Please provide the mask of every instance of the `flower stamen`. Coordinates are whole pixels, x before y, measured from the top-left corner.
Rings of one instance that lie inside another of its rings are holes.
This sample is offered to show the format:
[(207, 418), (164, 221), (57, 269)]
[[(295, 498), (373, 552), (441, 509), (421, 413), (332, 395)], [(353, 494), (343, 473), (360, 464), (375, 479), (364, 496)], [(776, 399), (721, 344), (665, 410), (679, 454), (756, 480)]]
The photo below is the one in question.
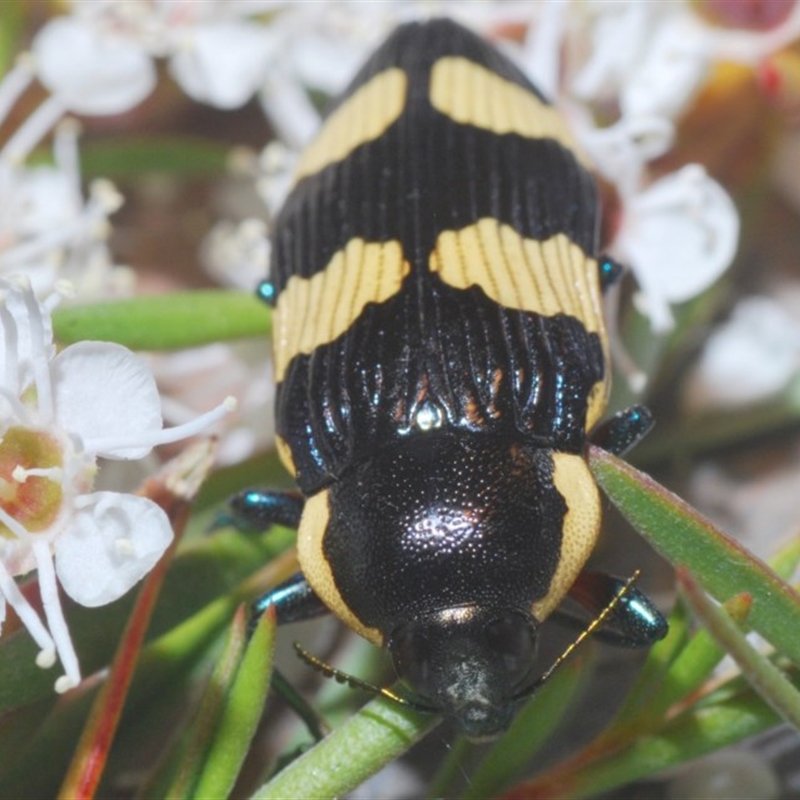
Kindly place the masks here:
[(67, 110), (62, 99), (56, 95), (51, 95), (45, 100), (38, 107), (12, 135), (0, 152), (0, 161), (11, 166), (18, 166), (54, 126)]
[(17, 59), (16, 63), (3, 79), (0, 85), (0, 120), (4, 120), (16, 101), (32, 82), (34, 75), (34, 68), (33, 59), (30, 53), (23, 53)]
[(200, 433), (210, 425), (216, 422), (235, 409), (237, 405), (236, 398), (229, 396), (223, 402), (213, 409), (186, 423), (169, 428), (163, 428), (159, 431), (152, 432), (147, 440), (143, 442), (141, 434), (127, 436), (86, 439), (83, 444), (85, 450), (100, 453), (132, 447), (140, 447), (144, 446), (153, 447), (178, 441)]
[(0, 560), (0, 592), (13, 609), (40, 649), (36, 659), (37, 666), (44, 668), (49, 668), (56, 662), (56, 646), (50, 634), (22, 593), (13, 578), (7, 571)]
[(28, 531), (15, 517), (10, 514), (0, 505), (0, 522), (4, 526), (17, 538), (24, 541), (29, 541), (31, 538)]
[(45, 477), (57, 483), (61, 483), (63, 476), (63, 470), (59, 467), (37, 468), (25, 468), (18, 464), (12, 471), (12, 478), (19, 483), (25, 483), (28, 477)]
[(48, 350), (47, 343), (50, 338), (45, 331), (41, 309), (31, 290), (20, 292), (25, 302), (30, 327), (31, 345), (31, 362), (37, 394), (38, 407), (41, 413), (49, 419), (53, 419), (53, 401), (48, 360)]
[(55, 691), (62, 694), (80, 683), (81, 678), (78, 660), (61, 607), (52, 556), (50, 552), (50, 545), (46, 542), (34, 541), (32, 547), (38, 570), (40, 591), (49, 629), (56, 647), (65, 674), (55, 681)]
[(17, 324), (13, 314), (9, 310), (7, 306), (7, 294), (3, 291), (0, 295), (0, 330), (3, 334), (4, 344), (3, 364), (2, 387), (3, 394), (7, 397), (13, 406), (20, 405), (17, 399), (19, 392), (19, 365), (18, 360), (19, 340)]

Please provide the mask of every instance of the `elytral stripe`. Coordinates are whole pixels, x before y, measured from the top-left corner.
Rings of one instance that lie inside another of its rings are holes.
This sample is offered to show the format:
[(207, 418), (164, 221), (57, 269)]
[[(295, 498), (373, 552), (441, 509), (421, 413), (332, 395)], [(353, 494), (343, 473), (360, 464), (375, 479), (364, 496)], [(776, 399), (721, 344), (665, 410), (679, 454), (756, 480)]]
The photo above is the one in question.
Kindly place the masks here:
[(295, 173), (296, 180), (315, 173), (333, 163), (344, 159), (360, 145), (379, 138), (393, 122), (399, 118), (405, 106), (407, 94), (407, 77), (400, 68), (391, 68), (377, 74), (342, 102), (325, 121), (318, 136), (303, 153)]
[(450, 230), (442, 232), (430, 257), (429, 268), (448, 284), (461, 290), (477, 284), (494, 301), (505, 307), (551, 316), (562, 313), (579, 319), (589, 332), (604, 332), (597, 261), (589, 257), (562, 232), (544, 241), (522, 237), (510, 226), (492, 218), (485, 218), (460, 230)]
[(324, 540), (330, 519), (329, 496), (328, 490), (324, 490), (308, 498), (305, 503), (297, 535), (298, 558), (304, 575), (318, 596), (334, 614), (352, 629), (365, 638), (379, 646), (383, 646), (383, 636), (377, 628), (365, 626), (351, 610), (342, 597), (336, 584), (331, 565), (326, 558), (324, 550)]
[(279, 435), (276, 435), (275, 440), (277, 452), (282, 463), (287, 470), (293, 477), (297, 477), (297, 470), (293, 460), (293, 458), (290, 447), (286, 440)]
[(566, 502), (567, 510), (562, 526), (562, 540), (557, 569), (551, 580), (547, 595), (532, 605), (532, 612), (538, 620), (543, 620), (557, 607), (571, 587), (595, 546), (599, 532), (601, 517), (601, 504), (599, 491), (583, 455), (554, 452), (552, 457), (554, 466), (553, 484)]
[(464, 57), (448, 56), (438, 60), (432, 67), (430, 85), (430, 102), (436, 109), (458, 123), (471, 125), (500, 135), (514, 133), (527, 138), (547, 138), (554, 139), (572, 152), (585, 166), (590, 165), (560, 113), (553, 107), (539, 99), (534, 93), (478, 64)]
[(291, 276), (278, 297), (274, 315), (274, 345), (275, 378), (277, 382), (282, 381), (291, 360), (298, 354), (311, 354), (318, 346), (332, 342), (346, 331), (370, 302), (380, 303), (387, 300), (399, 291), (403, 280), (410, 271), (410, 265), (405, 259), (399, 241), (367, 242), (359, 238), (353, 238), (333, 256), (323, 271), (308, 278)]

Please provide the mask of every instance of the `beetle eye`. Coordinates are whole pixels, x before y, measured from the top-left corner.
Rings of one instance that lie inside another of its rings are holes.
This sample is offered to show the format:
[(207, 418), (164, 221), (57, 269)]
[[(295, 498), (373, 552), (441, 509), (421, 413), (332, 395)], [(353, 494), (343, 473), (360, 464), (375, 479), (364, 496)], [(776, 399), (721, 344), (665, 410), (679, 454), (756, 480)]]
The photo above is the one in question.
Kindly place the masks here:
[(536, 650), (536, 641), (534, 631), (528, 619), (520, 613), (510, 612), (487, 623), (484, 630), (488, 646), (495, 655), (501, 659), (511, 684), (516, 684), (520, 682), (526, 677), (532, 666)]
[(430, 695), (431, 691), (430, 683), (431, 675), (431, 649), (427, 638), (422, 633), (407, 626), (402, 626), (392, 638), (391, 650), (396, 671), (400, 677), (414, 687), (415, 691), (425, 696)]

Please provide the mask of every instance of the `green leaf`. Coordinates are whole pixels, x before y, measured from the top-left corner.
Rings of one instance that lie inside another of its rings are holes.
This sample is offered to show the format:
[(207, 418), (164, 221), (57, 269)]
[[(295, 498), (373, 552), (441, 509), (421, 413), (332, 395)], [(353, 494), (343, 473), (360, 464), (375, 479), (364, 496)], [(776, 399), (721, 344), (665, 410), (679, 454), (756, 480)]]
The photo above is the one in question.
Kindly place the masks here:
[[(258, 587), (242, 582), (293, 542), (295, 532), (282, 528), (276, 528), (261, 536), (224, 531), (197, 540), (182, 548), (172, 563), (148, 633), (151, 641), (206, 608), (214, 612), (215, 625), (226, 626), (238, 604), (252, 599), (259, 591)], [(135, 599), (134, 591), (106, 607), (87, 609), (65, 602), (65, 612), (84, 674), (89, 674), (108, 665)], [(53, 673), (34, 666), (37, 649), (27, 632), (23, 629), (0, 639), (0, 714), (49, 697), (54, 697)], [(0, 726), (0, 752), (7, 731)]]
[(768, 567), (736, 542), (717, 529), (693, 508), (650, 478), (614, 456), (596, 447), (589, 447), (589, 464), (598, 483), (621, 512), (652, 546), (673, 563), (687, 566), (709, 593), (721, 602), (743, 592), (751, 593), (754, 602), (749, 619), (750, 624), (779, 650), (788, 655), (796, 664), (800, 664), (800, 596)]
[[(675, 703), (688, 697), (707, 680), (727, 652), (711, 635), (706, 629), (699, 631), (691, 638), (671, 665), (656, 696), (646, 710), (648, 719), (655, 721), (663, 716)], [(742, 624), (752, 608), (752, 597), (748, 594), (741, 594), (733, 597), (722, 606), (729, 619), (735, 624)]]
[(677, 603), (668, 619), (668, 635), (651, 647), (634, 686), (628, 694), (608, 732), (601, 737), (603, 740), (616, 738), (616, 731), (639, 727), (641, 718), (642, 709), (651, 706), (653, 699), (659, 692), (672, 665), (680, 655), (685, 647), (688, 639), (689, 619), (684, 604)]
[(787, 581), (791, 579), (800, 563), (800, 536), (796, 536), (784, 544), (770, 557), (769, 564), (781, 578)]
[(163, 350), (184, 348), (244, 337), (265, 336), (270, 332), (270, 313), (266, 306), (251, 293), (225, 290), (204, 290), (149, 296), (143, 296), (130, 299), (57, 309), (53, 315), (54, 335), (62, 345), (84, 340), (112, 341), (136, 350)]
[(494, 796), (519, 776), (532, 757), (552, 736), (554, 731), (561, 723), (566, 712), (584, 687), (587, 678), (591, 673), (586, 659), (574, 659), (561, 666), (552, 677), (520, 711), (508, 731), (501, 737), (470, 778), (469, 784), (462, 796), (462, 800), (478, 800)]
[(689, 458), (710, 451), (767, 436), (796, 425), (800, 416), (800, 379), (795, 378), (781, 393), (765, 401), (732, 410), (717, 409), (712, 413), (695, 414), (676, 421), (674, 425), (656, 428), (635, 451), (637, 463), (649, 464), (672, 458)]
[(227, 696), (227, 701), (215, 727), (215, 734), (193, 796), (197, 798), (229, 797), (261, 717), (269, 688), (276, 623), (273, 614), (263, 614), (248, 645)]
[[(565, 769), (558, 768), (536, 780), (515, 787), (508, 797), (557, 797), (561, 800), (575, 800), (594, 796), (738, 742), (769, 729), (780, 722), (780, 717), (742, 681), (737, 680), (705, 699), (671, 721), (658, 733), (632, 741), (629, 746), (601, 761), (585, 764), (579, 769), (572, 763)], [(791, 679), (797, 687), (798, 677), (795, 672)]]
[(399, 756), (437, 724), (441, 718), (431, 715), (423, 715), (379, 696), (335, 730), (326, 738), (293, 762), (255, 793), (252, 800), (284, 800), (288, 798), (311, 798), (338, 797), (358, 786), (384, 766)]
[(195, 717), (181, 740), (181, 754), (176, 765), (174, 778), (165, 795), (170, 800), (181, 800), (195, 796), (194, 788), (198, 782), (214, 737), (216, 727), (221, 716), (226, 696), (234, 679), (237, 666), (242, 656), (246, 642), (246, 620), (241, 606), (228, 630), (225, 647), (207, 684)]
[(23, 26), (25, 21), (25, 3), (20, 0), (4, 0), (0, 5), (0, 75), (4, 75), (12, 68), (14, 59), (19, 52), (21, 46)]
[(145, 137), (121, 136), (120, 137), (81, 142), (81, 166), (84, 177), (131, 178), (137, 178), (146, 173), (165, 173), (187, 177), (219, 176), (225, 172), (231, 149), (217, 141), (190, 136), (158, 137), (149, 136)]
[(679, 581), (693, 610), (712, 636), (734, 658), (748, 682), (759, 695), (785, 720), (800, 730), (800, 695), (783, 673), (762, 654), (750, 645), (745, 635), (728, 615), (718, 609), (699, 587), (689, 572), (681, 567), (678, 573)]

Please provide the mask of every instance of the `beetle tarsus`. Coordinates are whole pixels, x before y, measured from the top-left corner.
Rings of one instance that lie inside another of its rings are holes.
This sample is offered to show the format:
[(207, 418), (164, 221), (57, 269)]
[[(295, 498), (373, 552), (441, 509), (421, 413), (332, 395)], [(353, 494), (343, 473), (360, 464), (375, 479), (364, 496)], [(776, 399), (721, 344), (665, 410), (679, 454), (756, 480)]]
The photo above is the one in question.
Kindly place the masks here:
[(329, 613), (329, 609), (323, 604), (300, 571), (290, 578), (261, 596), (254, 601), (251, 608), (250, 630), (254, 628), (259, 619), (271, 605), (275, 608), (277, 625), (305, 621)]
[(261, 532), (276, 524), (292, 528), (298, 528), (304, 504), (303, 496), (298, 491), (247, 489), (232, 497), (229, 504), (234, 522), (237, 526), (247, 530)]
[(622, 264), (609, 256), (604, 254), (599, 260), (598, 266), (601, 289), (604, 293), (619, 280), (626, 270)]
[(647, 434), (654, 424), (653, 415), (647, 407), (639, 404), (635, 404), (619, 412), (609, 419), (599, 425), (592, 434), (591, 439), (594, 444), (615, 455), (622, 455), (633, 447)]
[[(620, 598), (604, 622), (592, 635), (609, 644), (626, 647), (646, 647), (663, 638), (668, 630), (667, 622), (652, 601), (636, 587), (630, 586)], [(583, 570), (569, 591), (569, 596), (593, 615), (599, 614), (620, 591), (626, 580), (601, 572)], [(555, 616), (582, 629), (586, 627), (586, 621), (578, 619), (562, 608)]]

